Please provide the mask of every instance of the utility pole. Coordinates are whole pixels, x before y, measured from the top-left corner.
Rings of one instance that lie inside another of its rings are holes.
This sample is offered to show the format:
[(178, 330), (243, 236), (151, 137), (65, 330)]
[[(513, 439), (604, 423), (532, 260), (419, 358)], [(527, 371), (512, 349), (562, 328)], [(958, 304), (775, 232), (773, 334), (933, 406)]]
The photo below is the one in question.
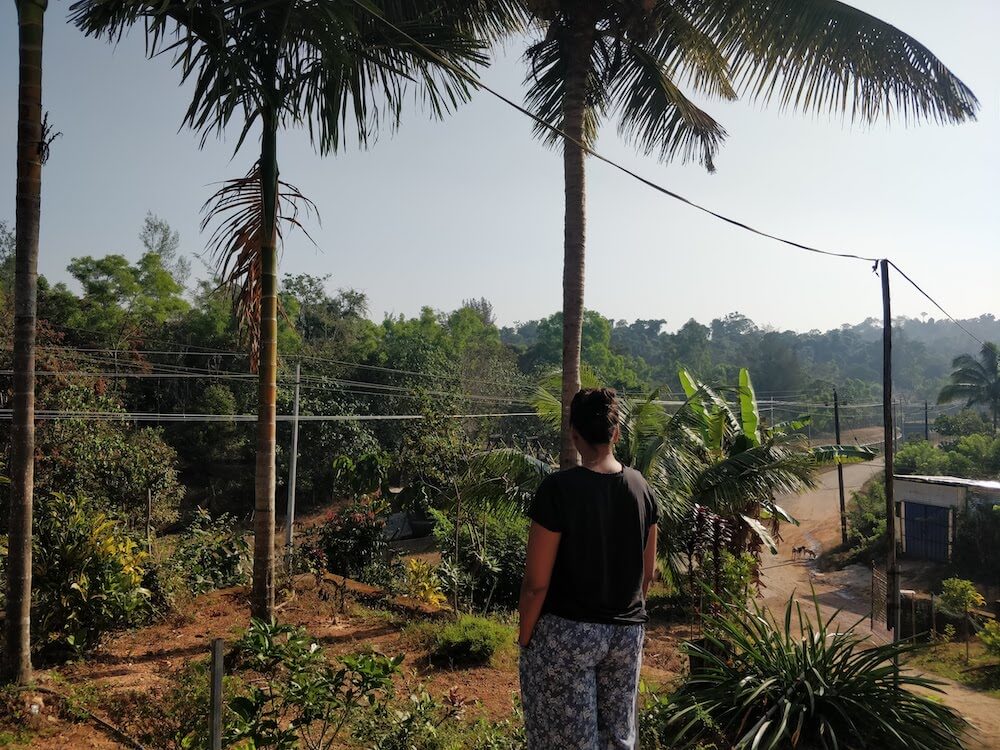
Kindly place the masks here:
[(928, 403), (925, 399), (924, 408), (924, 424), (925, 440), (929, 442), (929, 416)]
[(292, 442), (290, 458), (286, 518), (286, 537), (285, 542), (286, 554), (290, 561), (293, 545), (293, 531), (295, 512), (296, 473), (297, 465), (299, 417), (300, 376), (301, 364), (297, 363), (296, 369), (293, 409), (292, 432)]
[[(845, 548), (848, 543), (844, 480), (843, 469), (843, 464), (838, 455), (837, 464), (839, 499), (842, 542)], [(835, 427), (835, 437), (837, 446), (841, 445), (840, 415), (838, 394), (835, 386), (833, 392)]]
[[(888, 540), (887, 565), (887, 627), (893, 631), (893, 642), (899, 642), (899, 579), (896, 555), (896, 517), (894, 495), (894, 479), (893, 474), (895, 447), (894, 407), (892, 397), (892, 326), (890, 292), (887, 260), (882, 259), (880, 263), (883, 311), (883, 401), (886, 514), (887, 514), (886, 533)], [(893, 659), (898, 676), (899, 663), (897, 654)]]

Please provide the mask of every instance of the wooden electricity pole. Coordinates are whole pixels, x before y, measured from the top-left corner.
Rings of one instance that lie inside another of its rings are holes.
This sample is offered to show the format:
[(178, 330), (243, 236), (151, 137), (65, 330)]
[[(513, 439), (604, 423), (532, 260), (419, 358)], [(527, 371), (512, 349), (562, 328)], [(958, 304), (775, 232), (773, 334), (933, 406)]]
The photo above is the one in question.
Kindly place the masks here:
[[(843, 471), (843, 462), (838, 458), (837, 466), (839, 497), (839, 503), (842, 543), (846, 549), (848, 542), (844, 478)], [(837, 446), (841, 445), (841, 437), (839, 404), (838, 393), (834, 386), (833, 392), (835, 427), (835, 438)]]
[[(883, 305), (883, 400), (885, 483), (886, 507), (886, 534), (888, 542), (887, 563), (887, 628), (893, 631), (893, 642), (899, 641), (899, 580), (896, 553), (896, 520), (893, 473), (895, 446), (894, 407), (892, 397), (892, 325), (888, 268), (888, 261), (883, 258), (880, 262), (880, 269)], [(898, 670), (898, 657), (894, 657), (894, 662)]]

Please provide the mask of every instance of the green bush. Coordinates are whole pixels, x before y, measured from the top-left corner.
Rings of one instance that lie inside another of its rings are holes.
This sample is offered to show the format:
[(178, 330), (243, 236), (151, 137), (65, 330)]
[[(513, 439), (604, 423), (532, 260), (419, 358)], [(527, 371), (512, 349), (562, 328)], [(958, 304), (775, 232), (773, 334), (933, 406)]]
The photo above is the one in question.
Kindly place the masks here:
[(456, 555), (454, 522), (443, 513), (432, 511), (435, 522), (434, 534), (443, 560), (438, 572), (450, 601), (454, 596), (456, 586), (462, 602), (469, 602), (477, 611), (487, 612), (495, 608), (511, 610), (517, 607), (524, 569), (527, 534), (530, 521), (522, 516), (499, 518), (483, 515), (462, 523), (459, 533), (459, 549)]
[(968, 509), (959, 513), (956, 528), (956, 539), (953, 547), (956, 572), (965, 577), (995, 585), (1000, 583), (1000, 504), (970, 504)]
[(103, 633), (111, 629), (142, 623), (151, 613), (149, 591), (142, 587), (148, 557), (138, 543), (118, 522), (99, 509), (96, 503), (86, 498), (53, 494), (39, 503), (36, 515), (33, 560), (33, 618), (39, 647), (67, 647), (78, 652), (94, 647)]
[(755, 602), (751, 608), (726, 607), (722, 615), (706, 618), (706, 646), (688, 645), (704, 666), (690, 675), (671, 698), (670, 718), (664, 725), (663, 747), (688, 747), (700, 742), (741, 750), (783, 750), (790, 747), (827, 748), (879, 748), (883, 750), (962, 750), (965, 722), (957, 713), (937, 701), (914, 692), (914, 688), (941, 692), (939, 683), (907, 671), (897, 673), (892, 664), (893, 657), (926, 647), (913, 644), (868, 645), (856, 625), (844, 631), (832, 631), (817, 607), (815, 620), (804, 614), (793, 598), (788, 601), (784, 618), (778, 620)]
[(325, 521), (318, 533), (319, 546), (326, 557), (327, 567), (331, 572), (377, 585), (387, 585), (392, 575), (389, 569), (390, 551), (384, 533), (388, 507), (384, 502), (368, 498), (327, 514)]
[(980, 632), (979, 636), (989, 654), (994, 657), (1000, 658), (1000, 623), (995, 620), (989, 620)]
[(942, 590), (939, 600), (941, 608), (955, 615), (963, 616), (971, 609), (981, 606), (985, 603), (984, 597), (980, 594), (971, 581), (958, 578), (950, 578), (942, 581)]
[(511, 628), (489, 619), (467, 615), (463, 615), (455, 622), (451, 622), (443, 626), (434, 634), (431, 654), (433, 658), (445, 660), (451, 664), (464, 666), (483, 665), (489, 663), (501, 645), (508, 641), (513, 643), (514, 636)]
[(852, 556), (856, 561), (867, 562), (885, 552), (886, 512), (884, 478), (880, 475), (865, 484), (860, 490), (853, 492), (847, 509), (849, 542)]
[(992, 428), (990, 422), (984, 418), (982, 414), (972, 409), (965, 409), (954, 415), (942, 414), (935, 419), (934, 426), (935, 431), (946, 436), (964, 436), (976, 434), (992, 434)]
[(227, 728), (224, 746), (263, 748), (290, 750), (304, 746), (312, 750), (326, 750), (342, 746), (340, 737), (343, 729), (361, 720), (363, 711), (377, 711), (393, 694), (393, 676), (398, 673), (404, 656), (390, 658), (373, 652), (344, 657), (339, 664), (331, 664), (317, 643), (301, 628), (254, 620), (235, 648), (237, 666), (259, 678), (248, 681), (247, 690), (228, 701), (233, 720)]
[(190, 524), (183, 532), (171, 558), (171, 564), (177, 568), (186, 581), (191, 593), (198, 594), (214, 589), (240, 585), (247, 580), (248, 545), (235, 519), (226, 513), (214, 520), (206, 510), (199, 508)]

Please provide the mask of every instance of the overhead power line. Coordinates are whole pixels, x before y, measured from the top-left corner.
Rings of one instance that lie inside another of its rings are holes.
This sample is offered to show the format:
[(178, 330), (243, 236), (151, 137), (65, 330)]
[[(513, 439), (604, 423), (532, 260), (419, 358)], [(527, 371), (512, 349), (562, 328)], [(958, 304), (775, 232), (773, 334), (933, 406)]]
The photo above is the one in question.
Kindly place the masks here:
[[(35, 412), (35, 418), (39, 420), (67, 420), (71, 419), (126, 422), (257, 422), (258, 416), (254, 414), (153, 413), (52, 410), (40, 410)], [(466, 419), (522, 417), (537, 417), (536, 412), (497, 412), (491, 413), (448, 414), (430, 417), (418, 414), (394, 415), (299, 415), (297, 419), (301, 422), (392, 421), (416, 421), (428, 419)], [(12, 418), (12, 409), (0, 409), (0, 419), (7, 420)], [(277, 415), (276, 420), (280, 422), (290, 422), (296, 419), (293, 415)]]

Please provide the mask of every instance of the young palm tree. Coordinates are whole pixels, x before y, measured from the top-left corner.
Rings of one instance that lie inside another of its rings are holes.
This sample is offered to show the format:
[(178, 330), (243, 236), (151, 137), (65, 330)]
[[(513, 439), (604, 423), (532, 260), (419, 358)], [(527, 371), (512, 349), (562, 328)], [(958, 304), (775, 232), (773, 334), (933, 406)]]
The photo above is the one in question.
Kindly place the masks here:
[(585, 153), (593, 146), (602, 119), (617, 114), (620, 135), (646, 153), (655, 153), (663, 162), (676, 158), (698, 161), (711, 171), (715, 154), (727, 133), (720, 124), (683, 94), (682, 87), (704, 96), (732, 99), (739, 93), (808, 111), (838, 113), (866, 123), (881, 116), (959, 122), (973, 117), (978, 103), (970, 91), (922, 45), (893, 26), (835, 0), (556, 0), (524, 0), (543, 31), (542, 39), (529, 48), (528, 105), (547, 125), (561, 130), (561, 137), (545, 127), (535, 128), (538, 135), (563, 149), (565, 206), (563, 289), (563, 355), (561, 467), (575, 465), (578, 459), (569, 434), (569, 404), (578, 387), (584, 292), (585, 220)]
[(34, 387), (37, 275), (41, 188), (41, 168), (47, 146), (42, 114), (42, 54), (44, 18), (48, 0), (16, 0), (19, 34), (19, 66), (15, 261), (14, 380), (11, 473), (12, 486), (9, 533), (6, 620), (7, 629), (3, 670), (5, 678), (18, 684), (26, 684), (31, 680), (30, 639), (34, 433)]
[[(364, 0), (267, 0), (258, 4), (240, 0), (80, 0), (71, 7), (72, 21), (89, 34), (118, 38), (125, 29), (141, 19), (145, 22), (150, 53), (171, 49), (184, 79), (194, 79), (194, 95), (184, 122), (205, 133), (222, 130), (237, 113), (242, 118), (237, 150), (254, 127), (260, 127), (260, 158), (255, 174), (259, 184), (259, 228), (233, 246), (247, 274), (243, 286), (259, 325), (257, 353), (259, 378), (255, 495), (255, 539), (252, 608), (257, 617), (271, 619), (274, 602), (274, 552), (277, 289), (278, 174), (277, 137), (281, 127), (304, 124), (322, 154), (345, 146), (351, 127), (363, 147), (382, 125), (397, 126), (405, 94), (416, 87), (433, 114), (440, 116), (468, 96), (463, 74), (473, 65), (486, 62), (477, 33), (496, 33), (511, 21), (507, 4), (472, 0)], [(455, 68), (438, 66), (435, 61), (442, 58)], [(176, 29), (176, 39), (165, 39), (171, 29)]]
[(965, 399), (967, 407), (983, 406), (989, 409), (992, 415), (993, 433), (996, 434), (1000, 415), (1000, 351), (996, 343), (986, 342), (982, 346), (978, 359), (966, 354), (956, 357), (952, 364), (954, 370), (951, 375), (951, 382), (942, 389), (938, 398), (939, 404)]

